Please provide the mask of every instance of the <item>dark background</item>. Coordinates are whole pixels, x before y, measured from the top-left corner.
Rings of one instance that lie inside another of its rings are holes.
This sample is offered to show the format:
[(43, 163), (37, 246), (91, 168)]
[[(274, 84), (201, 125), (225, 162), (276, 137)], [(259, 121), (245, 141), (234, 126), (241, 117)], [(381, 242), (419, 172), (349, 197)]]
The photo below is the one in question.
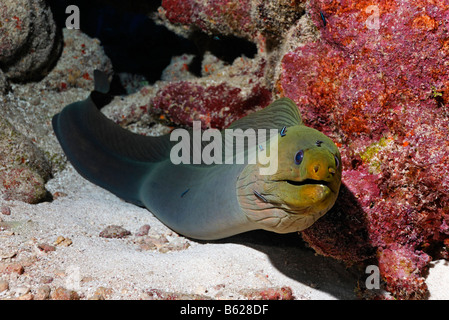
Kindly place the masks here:
[(248, 41), (234, 37), (228, 37), (221, 35), (208, 35), (195, 29), (189, 39), (177, 35), (163, 26), (156, 24), (149, 16), (161, 5), (161, 1), (129, 1), (73, 0), (49, 0), (56, 22), (60, 28), (65, 27), (65, 22), (69, 15), (64, 12), (69, 5), (76, 5), (80, 10), (80, 23), (81, 31), (93, 38), (100, 40), (107, 55), (111, 60), (116, 73), (125, 72), (144, 76), (150, 84), (160, 79), (162, 71), (167, 67), (173, 56), (178, 56), (184, 53), (195, 54), (196, 57), (189, 67), (189, 71), (200, 77), (202, 56), (206, 50), (211, 52), (225, 62), (232, 63), (234, 59), (243, 55), (253, 58), (257, 51), (256, 45)]

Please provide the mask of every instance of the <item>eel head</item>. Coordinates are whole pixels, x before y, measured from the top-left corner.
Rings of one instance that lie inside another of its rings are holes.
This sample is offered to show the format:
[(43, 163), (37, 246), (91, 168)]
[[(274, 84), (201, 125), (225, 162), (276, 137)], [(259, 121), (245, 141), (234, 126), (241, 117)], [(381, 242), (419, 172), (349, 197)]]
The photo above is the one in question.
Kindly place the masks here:
[(340, 153), (335, 144), (324, 134), (312, 128), (301, 125), (289, 127), (278, 136), (274, 150), (278, 155), (274, 159), (277, 163), (277, 171), (270, 175), (260, 175), (261, 163), (247, 165), (240, 175), (237, 182), (237, 192), (240, 205), (249, 220), (257, 224), (257, 228), (282, 233), (292, 232), (304, 230), (331, 209), (337, 198), (341, 182), (342, 169)]

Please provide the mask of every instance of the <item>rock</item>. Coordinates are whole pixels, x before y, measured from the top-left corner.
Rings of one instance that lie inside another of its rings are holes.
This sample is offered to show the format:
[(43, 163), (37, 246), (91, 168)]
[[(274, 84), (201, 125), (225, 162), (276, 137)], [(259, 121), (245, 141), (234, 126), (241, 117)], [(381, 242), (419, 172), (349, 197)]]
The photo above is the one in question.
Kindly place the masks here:
[(231, 35), (253, 39), (256, 38), (258, 34), (263, 32), (278, 36), (286, 32), (291, 25), (304, 13), (304, 6), (303, 1), (293, 1), (279, 0), (271, 1), (255, 0), (251, 1), (231, 0), (221, 0), (217, 1), (211, 0), (188, 0), (180, 2), (175, 0), (163, 0), (159, 13), (162, 17), (174, 24), (180, 24), (188, 26), (193, 29), (199, 29), (210, 34)]
[(18, 287), (12, 290), (13, 291), (14, 291), (16, 295), (22, 296), (30, 292), (30, 288), (29, 287), (21, 286), (22, 287)]
[[(45, 78), (38, 82), (12, 84), (9, 88), (5, 82), (5, 90), (9, 90), (7, 95), (2, 96), (2, 77), (4, 73), (0, 72), (0, 95), (1, 99), (0, 108), (1, 117), (0, 122), (0, 141), (3, 140), (3, 132), (12, 131), (3, 125), (4, 120), (14, 127), (13, 132), (18, 132), (41, 150), (40, 154), (44, 155), (47, 163), (50, 167), (50, 172), (56, 173), (63, 169), (67, 160), (53, 132), (51, 121), (52, 116), (57, 113), (66, 105), (86, 98), (94, 87), (93, 72), (97, 68), (110, 75), (112, 71), (112, 66), (110, 60), (105, 54), (99, 40), (91, 38), (77, 30), (70, 30), (64, 29), (64, 49), (56, 65)], [(26, 166), (34, 159), (17, 154), (17, 150), (5, 150), (13, 152), (8, 155), (8, 160), (16, 155)], [(14, 140), (10, 144), (18, 149), (22, 144), (13, 136)], [(0, 168), (3, 167), (2, 158), (3, 154), (1, 151), (6, 149), (0, 144)], [(39, 171), (38, 172), (46, 183), (48, 178)], [(45, 199), (50, 198), (50, 194), (41, 192)], [(27, 193), (34, 191), (30, 187)], [(3, 191), (0, 183), (0, 194)], [(32, 203), (41, 201), (36, 199)], [(0, 176), (4, 173), (0, 170)], [(32, 170), (37, 171), (33, 166)]]
[(46, 300), (50, 298), (51, 290), (49, 286), (48, 285), (44, 285), (37, 288), (34, 298), (36, 300)]
[(100, 70), (108, 75), (112, 75), (112, 64), (110, 60), (105, 54), (104, 50), (98, 39), (91, 38), (79, 30), (73, 29), (63, 29), (64, 47), (61, 56), (56, 65), (48, 75), (41, 81), (41, 85), (43, 85), (61, 91), (66, 91), (72, 88), (82, 88), (91, 91), (94, 87), (94, 77), (93, 73), (95, 69)]
[(212, 298), (208, 296), (204, 295), (196, 294), (185, 293), (171, 292), (164, 291), (157, 289), (151, 289), (146, 292), (146, 299), (151, 300), (211, 300)]
[(127, 230), (120, 226), (114, 225), (109, 225), (111, 226), (107, 226), (104, 230), (100, 232), (99, 236), (105, 238), (122, 238), (131, 235), (131, 232)]
[(9, 289), (9, 282), (5, 280), (0, 280), (0, 292), (1, 292), (5, 291)]
[(43, 276), (42, 278), (41, 276), (40, 283), (47, 284), (53, 282), (54, 278), (50, 276)]
[(52, 291), (51, 294), (51, 299), (56, 300), (80, 300), (80, 297), (77, 292), (61, 287), (58, 287)]
[(55, 199), (66, 197), (67, 195), (66, 193), (57, 191), (56, 193), (55, 191), (52, 195), (54, 200), (57, 200)]
[(71, 245), (72, 243), (73, 242), (69, 239), (62, 236), (58, 236), (54, 243), (55, 245), (63, 247), (67, 247)]
[(292, 292), (291, 288), (287, 287), (282, 287), (278, 288), (271, 288), (259, 289), (243, 290), (239, 292), (246, 298), (252, 300), (294, 300), (293, 292)]
[(113, 290), (111, 288), (99, 287), (98, 287), (94, 294), (90, 299), (91, 300), (104, 300), (108, 298), (113, 294)]
[(2, 23), (0, 28), (1, 32), (0, 41), (0, 63), (5, 63), (13, 59), (25, 46), (32, 32), (31, 27), (32, 29), (31, 1), (27, 0), (12, 1), (4, 0), (0, 6), (0, 15)]
[(45, 243), (40, 243), (42, 244), (38, 244), (38, 246), (37, 246), (39, 250), (43, 251), (45, 253), (51, 252), (56, 250), (57, 249), (53, 246)]
[(162, 116), (168, 123), (178, 125), (191, 127), (194, 121), (201, 121), (202, 128), (225, 128), (233, 122), (251, 112), (267, 106), (272, 100), (272, 93), (267, 87), (262, 77), (266, 67), (266, 61), (260, 58), (250, 59), (242, 57), (234, 60), (233, 65), (221, 66), (218, 59), (215, 63), (216, 68), (209, 64), (207, 68), (207, 76), (198, 79), (166, 82), (159, 85), (160, 88), (151, 99), (149, 109), (151, 113)]
[(1, 68), (8, 79), (22, 82), (34, 79), (39, 79), (46, 75), (53, 66), (59, 56), (62, 46), (61, 35), (58, 31), (50, 8), (44, 0), (22, 0), (17, 3), (16, 1), (4, 0), (0, 8), (0, 15), (3, 23), (7, 21), (2, 27), (2, 32), (3, 36), (0, 43), (0, 56)]
[(47, 195), (47, 192), (45, 188), (45, 180), (34, 171), (28, 168), (18, 166), (20, 167), (14, 167), (9, 170), (2, 173), (0, 177), (0, 191), (3, 195), (3, 199), (8, 200), (18, 200), (29, 203), (37, 203), (44, 199)]
[(267, 106), (271, 100), (271, 94), (267, 89), (262, 86), (255, 85), (249, 90), (244, 91), (236, 86), (231, 86), (225, 83), (217, 84), (204, 85), (183, 81), (169, 84), (158, 92), (152, 102), (153, 107), (152, 112), (159, 113), (165, 116), (168, 121), (177, 125), (192, 126), (193, 121), (201, 121), (202, 129), (211, 128), (224, 128), (245, 115), (249, 112), (259, 108)]
[(16, 256), (17, 255), (17, 251), (11, 250), (13, 251), (6, 251), (0, 250), (0, 260), (6, 259), (10, 259)]
[(34, 295), (30, 292), (27, 293), (22, 295), (17, 298), (17, 300), (26, 300), (24, 301), (34, 300), (35, 296), (34, 298)]
[(4, 73), (0, 70), (0, 95), (6, 94), (9, 88), (9, 83)]
[(1, 263), (0, 261), (0, 273), (11, 274), (16, 274), (20, 275), (24, 273), (24, 268), (22, 264), (18, 263)]
[(18, 200), (30, 203), (36, 203), (42, 200), (47, 196), (47, 192), (45, 188), (45, 182), (51, 177), (51, 168), (43, 152), (34, 145), (32, 141), (20, 133), (6, 120), (0, 117), (0, 166), (3, 170), (0, 171), (0, 192), (5, 200)]
[(6, 206), (2, 206), (1, 209), (0, 208), (2, 214), (5, 215), (11, 215), (11, 211), (10, 207)]
[(144, 236), (148, 235), (149, 230), (151, 229), (150, 225), (146, 224), (139, 228), (138, 233), (137, 231), (136, 236)]
[(137, 238), (135, 242), (139, 245), (139, 249), (144, 251), (151, 250), (157, 250), (161, 253), (166, 253), (172, 251), (179, 251), (188, 249), (191, 245), (183, 238), (179, 238), (173, 239), (169, 241), (164, 235), (154, 236), (147, 235), (145, 236), (141, 236)]

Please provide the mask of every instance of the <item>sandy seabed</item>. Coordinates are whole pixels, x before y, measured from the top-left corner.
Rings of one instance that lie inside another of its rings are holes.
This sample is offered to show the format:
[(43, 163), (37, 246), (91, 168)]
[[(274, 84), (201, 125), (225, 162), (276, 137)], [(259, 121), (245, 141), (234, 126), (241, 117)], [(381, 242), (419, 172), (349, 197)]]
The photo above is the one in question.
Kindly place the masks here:
[[(77, 292), (81, 299), (95, 298), (100, 287), (105, 299), (136, 299), (167, 298), (174, 295), (183, 298), (230, 299), (246, 299), (250, 297), (249, 293), (273, 288), (290, 287), (295, 299), (358, 299), (357, 289), (367, 276), (359, 268), (348, 268), (341, 262), (317, 255), (303, 244), (299, 234), (279, 235), (262, 231), (252, 232), (213, 242), (199, 242), (179, 236), (161, 223), (147, 210), (125, 202), (108, 192), (84, 179), (69, 165), (46, 185), (50, 193), (61, 195), (52, 201), (33, 205), (17, 201), (2, 201), (1, 205), (10, 207), (11, 215), (1, 215), (3, 229), (0, 233), (0, 265), (17, 264), (22, 265), (24, 270), (22, 274), (11, 272), (0, 273), (0, 280), (9, 285), (7, 290), (0, 292), (0, 299), (16, 299), (27, 294), (33, 296), (43, 285), (54, 289), (60, 287)], [(446, 261), (432, 262), (427, 282), (432, 299), (449, 299), (449, 267)], [(121, 238), (103, 238), (98, 235), (109, 225), (118, 225), (130, 231), (131, 235)], [(145, 237), (135, 235), (143, 225), (151, 225), (148, 236), (152, 239), (163, 238), (165, 244), (151, 247), (143, 246)], [(59, 236), (72, 241), (68, 246), (54, 244)], [(42, 244), (47, 244), (56, 250), (44, 250)]]

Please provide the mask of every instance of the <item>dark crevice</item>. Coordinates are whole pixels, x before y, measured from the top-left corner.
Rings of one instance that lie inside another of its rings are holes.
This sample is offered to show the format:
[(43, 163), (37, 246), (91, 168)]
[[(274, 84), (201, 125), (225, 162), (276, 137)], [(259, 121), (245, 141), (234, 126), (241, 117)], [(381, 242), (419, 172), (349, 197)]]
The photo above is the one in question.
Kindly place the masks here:
[(67, 16), (65, 10), (68, 5), (77, 5), (80, 10), (80, 20), (81, 30), (91, 37), (99, 39), (107, 55), (111, 59), (115, 73), (124, 72), (143, 76), (151, 84), (161, 79), (162, 71), (170, 64), (172, 56), (179, 56), (183, 54), (194, 54), (195, 58), (189, 67), (189, 71), (197, 76), (201, 76), (201, 63), (205, 52), (209, 51), (223, 61), (230, 64), (238, 57), (243, 56), (253, 58), (257, 52), (257, 48), (255, 44), (241, 38), (217, 35), (210, 36), (200, 31), (192, 32), (191, 36), (187, 39), (176, 34), (164, 27), (155, 23), (148, 15), (159, 7), (161, 1), (155, 1), (150, 5), (135, 6), (127, 9), (127, 5), (120, 5), (120, 2), (116, 2), (111, 5), (99, 0), (59, 0), (51, 2), (53, 11), (59, 27), (64, 27)]
[(189, 38), (195, 46), (197, 51), (197, 54), (189, 66), (190, 71), (197, 76), (201, 76), (201, 66), (204, 54), (208, 51), (219, 59), (228, 64), (232, 64), (236, 58), (243, 56), (250, 58), (254, 58), (257, 53), (257, 46), (253, 43), (245, 39), (232, 36), (227, 36), (217, 35), (211, 36), (198, 30), (193, 32)]

